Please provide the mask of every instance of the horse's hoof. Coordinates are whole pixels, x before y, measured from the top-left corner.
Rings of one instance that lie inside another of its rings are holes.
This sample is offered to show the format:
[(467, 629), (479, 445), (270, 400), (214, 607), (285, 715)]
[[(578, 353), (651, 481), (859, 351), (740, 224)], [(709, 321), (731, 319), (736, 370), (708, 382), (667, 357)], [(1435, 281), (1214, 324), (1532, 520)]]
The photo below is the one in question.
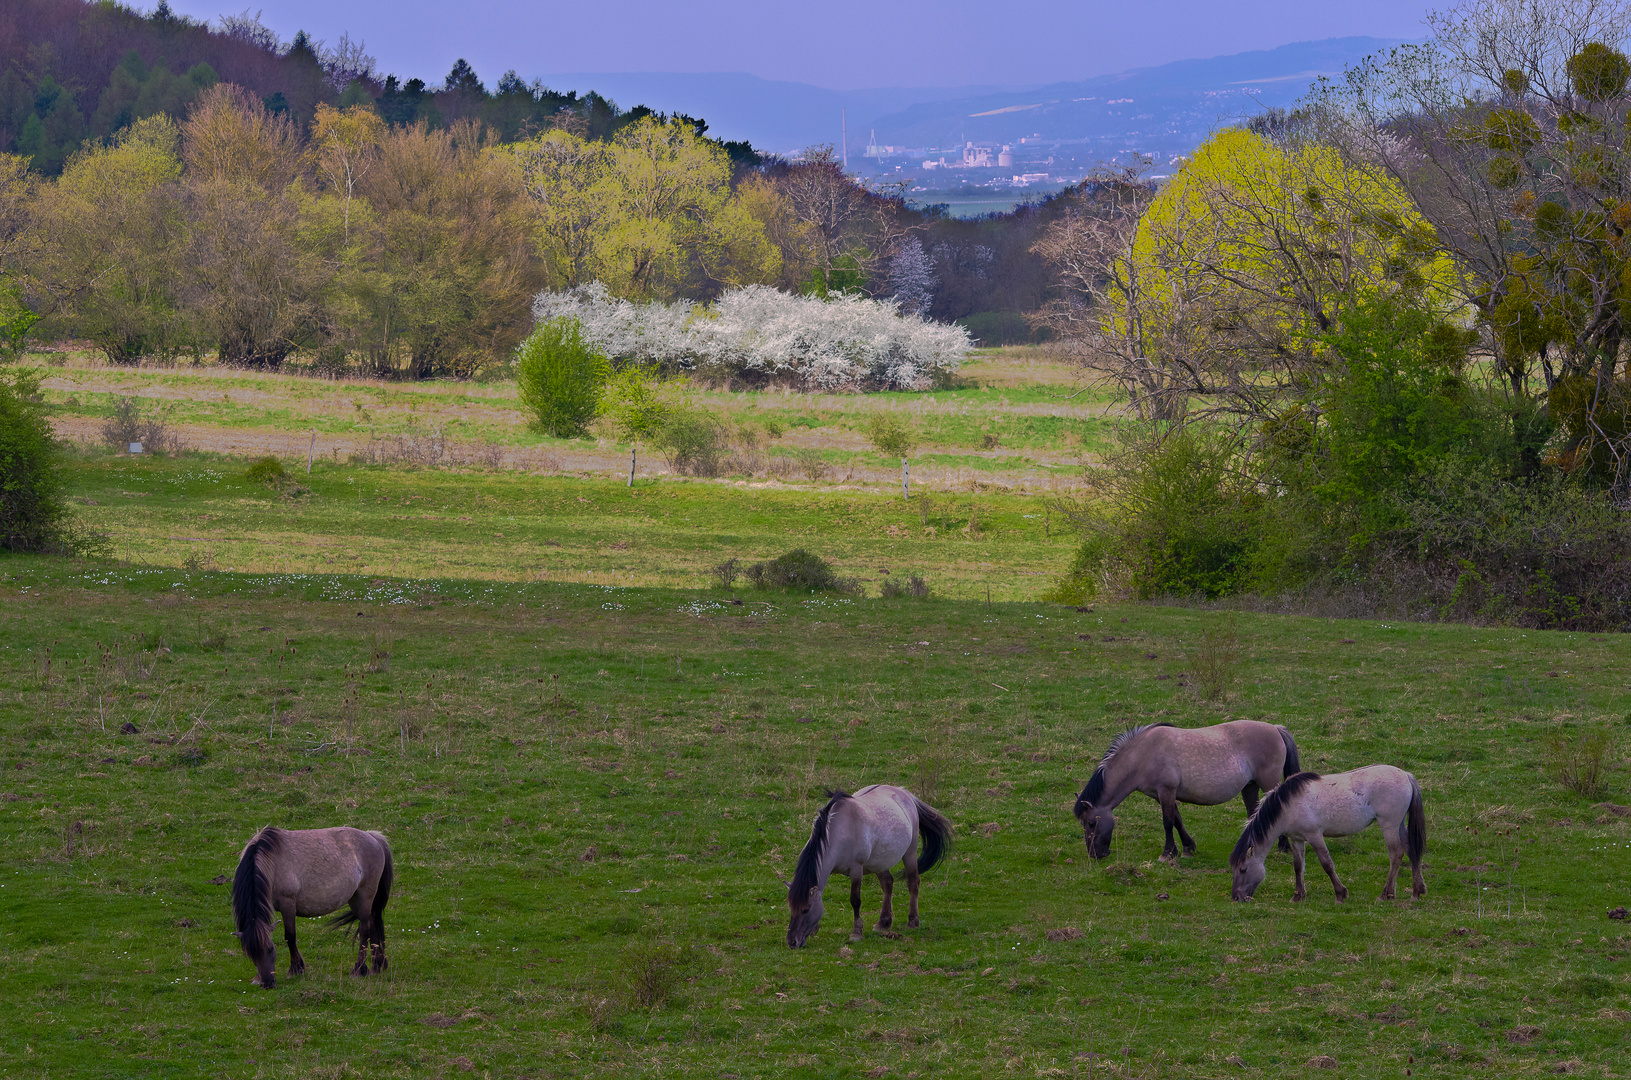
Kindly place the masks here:
[(863, 934), (859, 932), (855, 932), (850, 935), (849, 940), (852, 943), (857, 943), (863, 941)]
[(1348, 891), (1345, 889), (1336, 893), (1336, 897), (1337, 902), (1345, 902), (1348, 897)]
[(911, 918), (907, 924), (908, 928), (913, 929), (919, 928), (920, 924), (919, 920), (915, 918)]

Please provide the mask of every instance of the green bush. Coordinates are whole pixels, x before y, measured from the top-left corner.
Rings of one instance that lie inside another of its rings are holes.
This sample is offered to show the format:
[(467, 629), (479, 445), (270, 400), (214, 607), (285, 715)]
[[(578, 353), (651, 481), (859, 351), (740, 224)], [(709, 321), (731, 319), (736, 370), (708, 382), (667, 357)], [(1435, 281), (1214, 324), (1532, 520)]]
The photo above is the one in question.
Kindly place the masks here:
[(907, 458), (915, 448), (918, 440), (916, 430), (907, 422), (892, 412), (878, 412), (871, 417), (865, 430), (870, 444), (881, 453), (891, 457)]
[(245, 472), (245, 479), (250, 482), (278, 486), (289, 477), (278, 458), (271, 456), (265, 456), (252, 463)]
[(74, 535), (62, 489), (57, 446), (50, 426), (37, 400), (38, 381), (20, 371), (0, 380), (0, 549), (17, 552), (63, 552), (75, 549)]
[(569, 437), (581, 434), (596, 415), (601, 403), (602, 389), (611, 371), (607, 359), (584, 342), (578, 321), (567, 318), (557, 318), (541, 324), (519, 347), (517, 357), (517, 383), (521, 401), (536, 414), (538, 428), (553, 437)]
[(707, 411), (694, 408), (676, 408), (668, 410), (653, 438), (654, 445), (661, 450), (674, 471), (683, 475), (712, 478), (723, 474), (731, 453), (731, 434), (726, 424)]
[(976, 340), (978, 347), (988, 347), (1035, 343), (1038, 339), (1036, 329), (1022, 313), (989, 311), (975, 313), (957, 320)]
[(756, 589), (798, 592), (818, 592), (825, 591), (856, 592), (856, 584), (846, 579), (840, 579), (825, 560), (804, 549), (796, 549), (770, 561), (751, 564), (743, 573)]

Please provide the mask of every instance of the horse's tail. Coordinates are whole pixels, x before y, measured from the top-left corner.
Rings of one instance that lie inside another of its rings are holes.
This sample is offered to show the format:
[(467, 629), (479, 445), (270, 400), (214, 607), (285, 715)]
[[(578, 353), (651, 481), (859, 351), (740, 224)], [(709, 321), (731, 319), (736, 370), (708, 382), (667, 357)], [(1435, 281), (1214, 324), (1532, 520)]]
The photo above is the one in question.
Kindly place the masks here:
[(272, 914), (269, 884), (265, 869), (261, 864), (262, 857), (274, 854), (280, 847), (281, 835), (277, 829), (269, 826), (257, 833), (245, 847), (234, 875), (231, 896), (234, 919), (242, 949), (247, 957), (258, 963), (271, 949), (271, 922)]
[(1413, 865), (1419, 862), (1425, 850), (1426, 838), (1426, 825), (1422, 797), (1419, 783), (1412, 774), (1411, 779), (1412, 792), (1406, 820), (1405, 836), (1408, 855)]
[(918, 828), (922, 843), (922, 849), (917, 862), (918, 873), (925, 873), (937, 864), (952, 847), (954, 826), (951, 821), (940, 812), (913, 796), (918, 816)]
[(1295, 740), (1291, 733), (1286, 727), (1277, 725), (1277, 728), (1285, 748), (1285, 760), (1282, 771), (1282, 779), (1287, 778), (1301, 771), (1299, 752)]

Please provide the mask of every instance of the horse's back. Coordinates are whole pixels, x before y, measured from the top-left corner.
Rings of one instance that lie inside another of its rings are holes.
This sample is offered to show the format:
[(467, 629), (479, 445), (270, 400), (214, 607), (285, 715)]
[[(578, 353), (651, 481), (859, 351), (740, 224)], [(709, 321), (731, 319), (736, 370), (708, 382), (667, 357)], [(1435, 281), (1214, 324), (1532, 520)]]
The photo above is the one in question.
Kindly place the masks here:
[(1272, 772), (1276, 781), (1286, 752), (1278, 726), (1258, 721), (1238, 720), (1202, 728), (1157, 727), (1145, 734), (1149, 756), (1165, 755), (1175, 776), (1178, 801), (1201, 805), (1213, 805), (1233, 799), (1246, 785)]
[(1334, 836), (1351, 835), (1361, 831), (1378, 819), (1385, 823), (1401, 819), (1407, 811), (1416, 783), (1410, 773), (1391, 765), (1378, 764), (1321, 777), (1317, 784), (1320, 827), (1325, 834)]

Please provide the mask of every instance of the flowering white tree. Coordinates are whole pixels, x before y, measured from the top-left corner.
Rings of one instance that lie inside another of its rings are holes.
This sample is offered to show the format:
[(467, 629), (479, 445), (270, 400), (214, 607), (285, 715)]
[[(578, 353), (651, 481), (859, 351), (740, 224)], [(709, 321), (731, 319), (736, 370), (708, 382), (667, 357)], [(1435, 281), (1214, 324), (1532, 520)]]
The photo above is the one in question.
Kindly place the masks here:
[(927, 316), (932, 303), (935, 289), (938, 283), (933, 271), (933, 262), (920, 241), (915, 236), (901, 244), (890, 260), (888, 282), (891, 293), (898, 302), (903, 313)]
[(579, 321), (585, 341), (615, 360), (650, 362), (741, 377), (758, 382), (784, 382), (815, 390), (922, 389), (938, 370), (955, 370), (973, 344), (963, 327), (933, 323), (918, 314), (902, 314), (897, 303), (844, 295), (827, 299), (787, 294), (768, 286), (753, 285), (729, 291), (710, 307), (688, 301), (636, 303), (614, 297), (596, 282), (566, 292), (538, 294), (532, 312), (539, 321), (565, 316)]

